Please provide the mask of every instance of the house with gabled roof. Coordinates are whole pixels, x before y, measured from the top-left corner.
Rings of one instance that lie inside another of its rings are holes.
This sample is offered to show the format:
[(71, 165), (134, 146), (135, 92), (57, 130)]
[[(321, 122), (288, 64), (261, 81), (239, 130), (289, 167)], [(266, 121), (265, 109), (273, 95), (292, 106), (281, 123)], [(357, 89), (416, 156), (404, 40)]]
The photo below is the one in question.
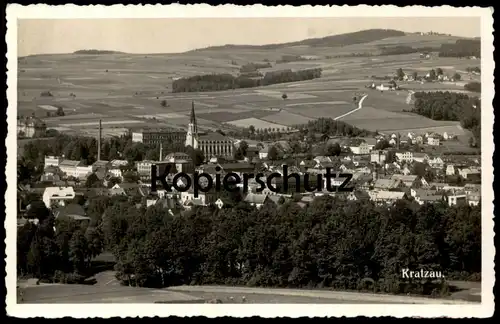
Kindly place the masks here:
[(376, 203), (386, 204), (390, 204), (394, 203), (399, 200), (405, 199), (407, 198), (407, 194), (405, 192), (393, 191), (379, 190), (381, 191), (369, 191), (368, 193), (370, 197), (370, 199)]

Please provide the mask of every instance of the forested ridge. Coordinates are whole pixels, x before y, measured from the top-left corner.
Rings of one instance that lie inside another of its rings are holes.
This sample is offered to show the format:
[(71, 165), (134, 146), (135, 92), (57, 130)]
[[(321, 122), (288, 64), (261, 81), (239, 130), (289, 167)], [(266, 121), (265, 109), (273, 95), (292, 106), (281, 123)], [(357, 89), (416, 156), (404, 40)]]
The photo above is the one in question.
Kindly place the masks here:
[(388, 29), (370, 29), (361, 31), (336, 35), (328, 36), (320, 38), (312, 38), (294, 42), (276, 44), (258, 45), (231, 45), (215, 46), (197, 50), (195, 51), (207, 50), (230, 49), (276, 49), (284, 47), (297, 46), (328, 47), (334, 47), (343, 46), (366, 43), (375, 41), (391, 37), (405, 36), (405, 33), (401, 31)]
[(263, 77), (249, 77), (244, 75), (234, 76), (230, 74), (220, 74), (200, 75), (174, 80), (172, 84), (172, 92), (176, 93), (181, 92), (194, 92), (217, 91), (245, 88), (250, 88), (275, 84), (301, 81), (310, 80), (321, 77), (322, 70), (318, 67), (313, 69), (306, 69), (297, 71), (287, 70), (274, 71), (265, 73)]
[(475, 137), (476, 145), (480, 148), (481, 132), (481, 102), (479, 97), (472, 97), (462, 93), (444, 92), (417, 92), (414, 94), (415, 100), (412, 112), (416, 113), (435, 120), (439, 120), (460, 121), (462, 127), (471, 131)]
[(470, 57), (474, 56), (477, 58), (481, 57), (481, 39), (461, 39), (452, 44), (442, 44), (439, 53), (439, 57)]
[(225, 198), (226, 204), (222, 209), (211, 207), (196, 208), (181, 216), (172, 216), (160, 205), (139, 208), (125, 197), (94, 197), (89, 200), (87, 214), (92, 219), (88, 227), (80, 227), (68, 219), (54, 219), (41, 202), (34, 202), (28, 217), (40, 219), (39, 225), (28, 224), (18, 229), (18, 272), (27, 275), (31, 274), (52, 280), (78, 281), (89, 269), (89, 260), (103, 250), (111, 251), (116, 259), (117, 278), (124, 284), (152, 287), (187, 284), (220, 284), (277, 287), (329, 287), (337, 289), (356, 289), (380, 292), (447, 295), (447, 283), (402, 279), (401, 272), (404, 268), (441, 271), (448, 279), (479, 279), (481, 268), (481, 207), (458, 206), (450, 207), (443, 203), (419, 205), (409, 201), (400, 201), (389, 207), (377, 206), (368, 201), (349, 202), (341, 197), (319, 196), (304, 209), (292, 201), (277, 206), (270, 202), (259, 209), (242, 202), (237, 193)]

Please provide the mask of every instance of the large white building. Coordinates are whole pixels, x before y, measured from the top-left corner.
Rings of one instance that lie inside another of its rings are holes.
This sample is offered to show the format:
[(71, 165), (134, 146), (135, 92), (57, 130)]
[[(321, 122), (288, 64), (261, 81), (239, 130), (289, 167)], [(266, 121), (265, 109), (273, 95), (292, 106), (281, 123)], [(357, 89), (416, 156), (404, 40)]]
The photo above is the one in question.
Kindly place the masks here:
[(68, 160), (64, 160), (59, 163), (59, 169), (68, 177), (73, 177), (79, 179), (84, 179), (93, 172), (93, 169), (91, 165), (89, 166), (84, 165), (79, 161)]
[(44, 159), (44, 166), (45, 168), (51, 166), (59, 167), (59, 165), (63, 160), (63, 158), (58, 156), (45, 156)]
[(189, 146), (195, 149), (198, 149), (202, 151), (204, 156), (207, 160), (213, 157), (231, 157), (232, 159), (234, 148), (234, 142), (229, 138), (217, 132), (208, 134), (200, 135), (198, 133), (196, 118), (195, 117), (194, 104), (193, 102), (190, 120), (186, 136), (185, 147)]
[(47, 187), (44, 191), (42, 199), (47, 208), (50, 208), (55, 205), (58, 206), (63, 206), (66, 204), (71, 202), (75, 196), (75, 191), (74, 193), (73, 187)]
[(353, 154), (360, 155), (369, 154), (371, 151), (373, 147), (374, 146), (363, 142), (360, 145), (356, 146), (351, 146), (350, 148), (353, 153)]

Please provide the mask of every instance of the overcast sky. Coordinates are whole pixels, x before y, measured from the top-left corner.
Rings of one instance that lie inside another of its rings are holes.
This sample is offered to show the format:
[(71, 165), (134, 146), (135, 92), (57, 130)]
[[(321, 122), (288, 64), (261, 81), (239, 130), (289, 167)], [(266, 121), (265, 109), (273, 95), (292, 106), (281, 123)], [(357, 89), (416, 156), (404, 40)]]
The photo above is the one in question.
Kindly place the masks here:
[(69, 53), (82, 49), (116, 50), (131, 53), (176, 53), (204, 47), (229, 44), (241, 44), (258, 45), (296, 41), (308, 38), (321, 37), (374, 28), (393, 29), (409, 32), (421, 31), (425, 32), (432, 31), (466, 37), (480, 37), (480, 17), (453, 17), (397, 18), (390, 18), (200, 18), (136, 19), (72, 19), (18, 20), (18, 56), (54, 53)]

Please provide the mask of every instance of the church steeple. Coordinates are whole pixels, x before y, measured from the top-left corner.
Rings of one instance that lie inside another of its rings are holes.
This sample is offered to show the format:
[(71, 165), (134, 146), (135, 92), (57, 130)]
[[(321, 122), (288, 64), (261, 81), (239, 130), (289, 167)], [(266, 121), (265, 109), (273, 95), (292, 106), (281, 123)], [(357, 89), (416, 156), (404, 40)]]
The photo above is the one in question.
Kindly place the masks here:
[(198, 137), (197, 126), (194, 109), (194, 100), (192, 103), (192, 108), (191, 113), (190, 122), (188, 126), (188, 130), (187, 132), (185, 146), (190, 146), (195, 149), (199, 148), (198, 147)]
[(194, 101), (192, 101), (192, 106), (190, 120), (190, 124), (194, 125), (193, 126), (193, 131), (196, 135), (197, 133), (197, 125), (196, 121), (194, 105)]

